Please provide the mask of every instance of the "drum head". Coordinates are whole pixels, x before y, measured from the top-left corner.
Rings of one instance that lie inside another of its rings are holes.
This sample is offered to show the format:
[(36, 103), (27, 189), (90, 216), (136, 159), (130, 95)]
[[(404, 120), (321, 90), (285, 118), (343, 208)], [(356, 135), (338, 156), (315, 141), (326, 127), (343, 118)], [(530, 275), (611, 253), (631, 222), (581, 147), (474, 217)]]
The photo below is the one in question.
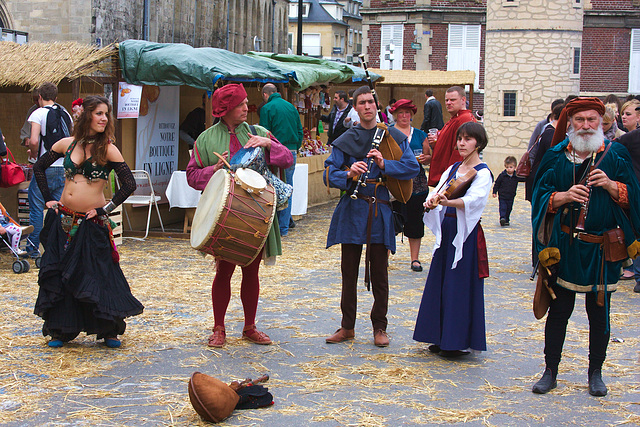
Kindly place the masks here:
[(220, 168), (211, 178), (202, 194), (196, 210), (192, 224), (190, 239), (191, 246), (195, 249), (199, 249), (206, 243), (218, 220), (223, 210), (229, 193), (230, 185), (230, 174), (225, 170)]
[(236, 178), (240, 181), (240, 185), (246, 190), (250, 188), (251, 189), (256, 192), (260, 192), (266, 188), (267, 183), (264, 177), (257, 172), (253, 170), (244, 168), (236, 169)]
[(259, 155), (256, 151), (261, 149), (258, 147), (253, 147), (249, 148), (242, 148), (236, 152), (236, 154), (232, 157), (230, 161), (230, 165), (234, 165), (247, 166), (256, 155)]

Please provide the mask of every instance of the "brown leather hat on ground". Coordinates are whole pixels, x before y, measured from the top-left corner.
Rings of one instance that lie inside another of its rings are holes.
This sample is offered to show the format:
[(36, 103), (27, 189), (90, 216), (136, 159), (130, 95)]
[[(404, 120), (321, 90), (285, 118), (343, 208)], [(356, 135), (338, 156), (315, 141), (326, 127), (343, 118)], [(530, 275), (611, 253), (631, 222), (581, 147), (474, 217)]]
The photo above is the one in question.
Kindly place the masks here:
[(199, 372), (194, 372), (191, 377), (188, 384), (189, 397), (192, 405), (197, 413), (204, 419), (211, 422), (219, 422), (228, 417), (234, 410), (239, 400), (238, 394), (226, 384), (215, 378)]

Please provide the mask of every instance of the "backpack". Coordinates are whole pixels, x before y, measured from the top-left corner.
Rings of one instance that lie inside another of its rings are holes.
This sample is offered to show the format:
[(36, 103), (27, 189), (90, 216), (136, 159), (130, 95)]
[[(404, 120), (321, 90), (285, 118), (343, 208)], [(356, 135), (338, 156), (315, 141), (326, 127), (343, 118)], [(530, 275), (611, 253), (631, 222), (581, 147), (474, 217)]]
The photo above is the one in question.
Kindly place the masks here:
[(46, 134), (41, 137), (41, 144), (44, 144), (45, 148), (48, 152), (56, 142), (61, 139), (70, 136), (71, 123), (71, 119), (59, 104), (54, 104), (54, 106), (44, 106), (49, 110), (47, 115), (46, 124)]

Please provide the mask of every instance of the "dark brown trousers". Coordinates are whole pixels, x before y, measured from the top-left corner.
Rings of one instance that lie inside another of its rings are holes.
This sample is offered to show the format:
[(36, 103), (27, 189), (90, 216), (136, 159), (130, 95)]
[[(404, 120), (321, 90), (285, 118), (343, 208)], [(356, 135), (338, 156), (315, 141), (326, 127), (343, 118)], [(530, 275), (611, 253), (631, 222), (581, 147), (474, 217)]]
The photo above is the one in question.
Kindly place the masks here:
[[(388, 250), (384, 244), (371, 244), (370, 251), (371, 284), (373, 293), (374, 301), (370, 316), (374, 330), (381, 329), (386, 331), (387, 323), (388, 297), (389, 292), (387, 267), (388, 263)], [(341, 307), (343, 317), (341, 326), (346, 329), (354, 329), (355, 325), (357, 309), (357, 287), (359, 267), (363, 245), (349, 244), (341, 244), (342, 256), (341, 262), (342, 282)]]

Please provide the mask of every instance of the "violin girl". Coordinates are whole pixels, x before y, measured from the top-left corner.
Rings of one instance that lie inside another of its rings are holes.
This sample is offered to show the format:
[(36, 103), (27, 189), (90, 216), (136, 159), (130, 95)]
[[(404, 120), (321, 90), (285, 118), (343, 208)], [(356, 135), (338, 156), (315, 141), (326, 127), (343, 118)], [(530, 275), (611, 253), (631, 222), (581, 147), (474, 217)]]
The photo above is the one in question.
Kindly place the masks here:
[(453, 357), (468, 354), (469, 350), (486, 351), (483, 285), (484, 278), (489, 276), (485, 240), (480, 222), (491, 188), (493, 177), (487, 165), (480, 160), (479, 153), (487, 146), (488, 138), (484, 128), (480, 123), (468, 122), (461, 125), (457, 132), (457, 149), (463, 160), (450, 166), (442, 175), (439, 183), (426, 199), (424, 221), (436, 237), (435, 248), (414, 331), (414, 340), (431, 344), (428, 350), (446, 357)]

